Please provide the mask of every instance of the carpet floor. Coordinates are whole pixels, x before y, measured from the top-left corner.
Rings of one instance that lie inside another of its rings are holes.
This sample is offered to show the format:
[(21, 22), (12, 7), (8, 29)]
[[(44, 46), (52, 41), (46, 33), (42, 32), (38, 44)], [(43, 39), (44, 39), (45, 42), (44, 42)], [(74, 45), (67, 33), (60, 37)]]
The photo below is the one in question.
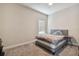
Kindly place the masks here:
[[(5, 56), (54, 56), (52, 54), (41, 48), (37, 46), (33, 43), (29, 44), (26, 45), (22, 46), (21, 46), (14, 48), (5, 50)], [(69, 45), (65, 47), (59, 54), (59, 56), (78, 56), (78, 47), (73, 46), (69, 46)]]

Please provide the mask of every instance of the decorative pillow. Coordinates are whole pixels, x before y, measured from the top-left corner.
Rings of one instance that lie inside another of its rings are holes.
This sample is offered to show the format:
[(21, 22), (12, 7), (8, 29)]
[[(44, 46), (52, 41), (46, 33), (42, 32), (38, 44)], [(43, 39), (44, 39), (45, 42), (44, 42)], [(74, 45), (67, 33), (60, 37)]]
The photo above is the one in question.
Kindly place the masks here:
[(55, 35), (62, 35), (64, 34), (60, 31), (56, 31), (52, 34)]

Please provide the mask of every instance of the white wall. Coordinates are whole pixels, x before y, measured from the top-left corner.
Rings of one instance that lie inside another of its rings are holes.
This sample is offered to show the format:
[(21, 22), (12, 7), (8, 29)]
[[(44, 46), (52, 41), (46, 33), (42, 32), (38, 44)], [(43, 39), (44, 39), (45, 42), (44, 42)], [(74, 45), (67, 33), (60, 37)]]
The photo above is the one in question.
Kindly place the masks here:
[(78, 43), (79, 41), (79, 5), (74, 5), (74, 6), (67, 8), (66, 8), (62, 10), (52, 14), (53, 15), (49, 15), (48, 20), (48, 33), (52, 27), (53, 30), (54, 29), (68, 29), (69, 31), (69, 35), (74, 37), (77, 41)]
[(35, 40), (34, 39), (37, 34), (38, 28), (38, 23), (37, 23), (40, 17), (41, 18), (42, 18), (47, 20), (47, 16), (39, 12), (33, 10), (29, 8), (22, 6), (18, 4), (0, 4), (0, 38), (2, 38), (3, 42), (3, 44), (5, 47), (13, 45), (15, 45), (29, 41)]

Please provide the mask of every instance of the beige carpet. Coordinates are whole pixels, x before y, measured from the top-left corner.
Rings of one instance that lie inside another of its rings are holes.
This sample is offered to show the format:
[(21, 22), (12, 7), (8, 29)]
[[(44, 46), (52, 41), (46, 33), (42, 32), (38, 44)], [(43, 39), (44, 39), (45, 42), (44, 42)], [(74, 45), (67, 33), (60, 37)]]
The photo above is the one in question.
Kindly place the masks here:
[[(33, 43), (26, 45), (17, 47), (15, 48), (10, 49), (6, 50), (5, 51), (5, 56), (54, 56), (50, 53), (49, 53), (43, 49), (37, 46)], [(74, 46), (68, 46), (58, 55), (63, 56), (77, 56), (78, 54), (78, 48)]]
[(73, 46), (68, 46), (58, 55), (63, 56), (78, 56), (79, 53), (78, 48), (79, 47)]

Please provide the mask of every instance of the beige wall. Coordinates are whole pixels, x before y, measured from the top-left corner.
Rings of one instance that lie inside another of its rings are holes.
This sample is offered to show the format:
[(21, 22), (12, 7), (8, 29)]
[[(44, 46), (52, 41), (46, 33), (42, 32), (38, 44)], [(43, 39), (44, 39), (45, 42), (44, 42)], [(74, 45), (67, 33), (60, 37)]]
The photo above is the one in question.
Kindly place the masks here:
[(48, 17), (48, 33), (52, 27), (53, 30), (54, 29), (68, 29), (69, 31), (69, 35), (73, 36), (77, 41), (78, 43), (79, 41), (79, 5), (74, 5), (74, 6), (67, 8), (64, 9), (55, 13), (54, 13)]
[(3, 41), (3, 45), (5, 46), (9, 46), (18, 44), (29, 41), (34, 40), (35, 35), (37, 35), (38, 28), (37, 24), (38, 25), (37, 21), (38, 23), (38, 19), (42, 18), (47, 20), (47, 16), (39, 12), (33, 10), (29, 8), (22, 6), (18, 4), (0, 4), (0, 39), (1, 37)]

